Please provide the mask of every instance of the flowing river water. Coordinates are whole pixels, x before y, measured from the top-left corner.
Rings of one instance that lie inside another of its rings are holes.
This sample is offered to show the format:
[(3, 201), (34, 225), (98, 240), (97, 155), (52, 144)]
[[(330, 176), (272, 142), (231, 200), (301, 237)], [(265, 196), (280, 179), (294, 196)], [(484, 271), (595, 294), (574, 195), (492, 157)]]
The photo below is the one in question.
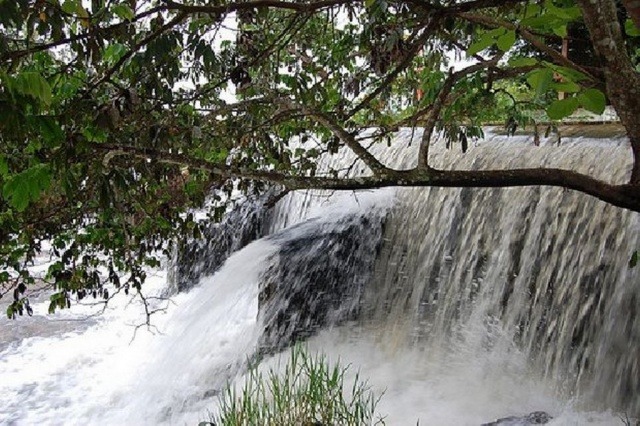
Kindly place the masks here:
[[(189, 275), (193, 288), (152, 302), (164, 310), (153, 316), (153, 329), (135, 327), (144, 321), (140, 304), (118, 297), (100, 316), (91, 315), (98, 307), (82, 306), (46, 317), (46, 304), (37, 305), (34, 317), (0, 323), (0, 425), (48, 424), (197, 424), (216, 408), (216, 396), (225, 385), (243, 374), (247, 360), (262, 350), (265, 365), (273, 363), (292, 340), (304, 340), (310, 349), (351, 365), (350, 374), (359, 373), (381, 397), (377, 413), (392, 425), (477, 425), (504, 417), (546, 410), (555, 425), (620, 425), (619, 415), (640, 416), (640, 288), (638, 271), (627, 267), (629, 256), (638, 246), (638, 215), (560, 188), (479, 189), (385, 189), (373, 191), (337, 193), (301, 192), (288, 195), (268, 214), (257, 216), (246, 208), (242, 214), (261, 221), (256, 242), (231, 245), (235, 251), (223, 262), (206, 262), (207, 244), (186, 263), (199, 274)], [(506, 168), (543, 165), (583, 171), (613, 182), (623, 181), (630, 167), (626, 139), (567, 138), (558, 146), (550, 142), (536, 148), (528, 136), (506, 138), (490, 132), (464, 155), (434, 144), (433, 161), (439, 167), (465, 169)], [(412, 167), (419, 135), (405, 129), (396, 136), (390, 148), (379, 147), (379, 154), (395, 167)], [(166, 295), (167, 274), (158, 271), (147, 284), (149, 294)], [(329, 161), (349, 165), (348, 154)]]

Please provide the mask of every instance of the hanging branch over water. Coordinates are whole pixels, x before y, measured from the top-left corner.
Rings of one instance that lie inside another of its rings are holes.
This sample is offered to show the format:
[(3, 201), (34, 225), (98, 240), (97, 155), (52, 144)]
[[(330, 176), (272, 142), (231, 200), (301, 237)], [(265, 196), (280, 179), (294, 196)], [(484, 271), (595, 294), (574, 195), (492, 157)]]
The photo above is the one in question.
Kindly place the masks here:
[[(0, 265), (0, 294), (15, 295), (7, 304), (10, 318), (25, 310), (26, 290), (34, 281), (27, 267), (48, 240), (56, 250), (48, 279), (56, 287), (51, 310), (67, 307), (80, 294), (102, 295), (107, 286), (122, 288), (118, 276), (125, 276), (134, 291), (144, 282), (144, 266), (157, 266), (161, 253), (170, 254), (175, 239), (198, 235), (199, 223), (188, 213), (216, 193), (213, 218), (224, 212), (224, 200), (239, 192), (261, 191), (267, 185), (278, 184), (284, 192), (300, 189), (366, 189), (388, 186), (502, 187), (540, 185), (571, 188), (623, 208), (640, 212), (640, 77), (637, 71), (640, 45), (633, 29), (634, 15), (612, 0), (578, 1), (576, 5), (551, 2), (479, 0), (441, 4), (423, 1), (271, 0), (201, 2), (122, 0), (86, 3), (78, 1), (52, 2), (19, 0), (0, 3), (0, 117)], [(430, 143), (441, 131), (453, 148), (466, 148), (468, 135), (478, 134), (482, 123), (504, 121), (510, 130), (538, 123), (536, 119), (544, 110), (553, 124), (580, 108), (602, 113), (607, 99), (616, 110), (629, 137), (634, 164), (629, 183), (608, 183), (574, 171), (545, 168), (473, 171), (436, 170), (428, 162)], [(424, 130), (416, 169), (407, 171), (392, 170), (365, 145), (392, 141), (392, 136), (402, 125)], [(345, 177), (345, 170), (322, 170), (320, 157), (338, 152), (346, 146), (371, 172), (365, 177)], [(580, 57), (562, 54), (561, 42), (577, 29), (590, 32), (591, 42)], [(471, 61), (470, 66), (451, 72), (452, 57)]]

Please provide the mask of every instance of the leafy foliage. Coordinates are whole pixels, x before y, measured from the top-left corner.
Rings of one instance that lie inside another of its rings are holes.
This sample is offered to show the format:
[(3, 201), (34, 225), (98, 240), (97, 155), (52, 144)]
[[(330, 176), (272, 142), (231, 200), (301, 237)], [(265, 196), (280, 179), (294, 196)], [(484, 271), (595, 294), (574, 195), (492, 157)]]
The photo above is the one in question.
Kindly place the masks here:
[[(582, 9), (573, 0), (519, 1), (476, 0), (467, 3), (366, 0), (256, 2), (187, 0), (91, 0), (0, 0), (0, 265), (0, 295), (12, 292), (23, 283), (27, 290), (15, 293), (10, 318), (28, 299), (28, 290), (35, 282), (28, 265), (46, 249), (52, 260), (43, 284), (52, 288), (51, 312), (90, 295), (106, 301), (119, 292), (140, 291), (147, 266), (155, 266), (171, 252), (175, 239), (198, 234), (200, 225), (189, 212), (211, 197), (211, 219), (217, 218), (236, 191), (262, 191), (267, 183), (287, 188), (336, 187), (336, 171), (319, 172), (317, 158), (347, 145), (372, 169), (382, 169), (355, 137), (360, 129), (373, 128), (372, 142), (384, 142), (399, 126), (423, 126), (443, 132), (449, 145), (466, 151), (470, 139), (480, 136), (482, 122), (503, 120), (511, 130), (537, 121), (543, 109), (556, 121), (580, 107), (601, 113), (606, 99), (602, 75), (561, 56), (555, 46), (582, 21)], [(637, 53), (637, 32), (631, 24), (624, 24), (630, 55)], [(460, 71), (459, 58), (475, 64)]]

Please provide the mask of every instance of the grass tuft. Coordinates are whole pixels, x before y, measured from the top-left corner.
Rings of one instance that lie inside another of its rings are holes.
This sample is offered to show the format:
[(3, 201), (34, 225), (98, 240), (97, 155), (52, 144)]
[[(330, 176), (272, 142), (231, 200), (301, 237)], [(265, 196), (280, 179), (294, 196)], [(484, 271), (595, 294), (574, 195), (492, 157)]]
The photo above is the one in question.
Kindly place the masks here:
[(220, 426), (331, 426), (336, 425), (349, 426), (384, 425), (383, 419), (374, 419), (375, 409), (379, 399), (375, 397), (366, 382), (356, 375), (352, 382), (346, 380), (345, 374), (350, 366), (342, 367), (340, 363), (330, 364), (324, 355), (311, 355), (302, 346), (295, 346), (291, 350), (288, 362), (280, 373), (271, 369), (264, 375), (256, 368), (251, 369), (243, 387), (239, 391), (230, 385), (221, 396), (219, 414), (212, 416), (210, 423)]

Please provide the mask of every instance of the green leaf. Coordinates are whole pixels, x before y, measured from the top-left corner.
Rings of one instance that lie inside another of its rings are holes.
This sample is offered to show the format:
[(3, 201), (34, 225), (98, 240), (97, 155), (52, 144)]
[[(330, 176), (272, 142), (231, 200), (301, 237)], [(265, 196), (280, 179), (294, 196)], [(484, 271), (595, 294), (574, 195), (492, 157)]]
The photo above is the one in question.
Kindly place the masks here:
[(45, 105), (51, 105), (52, 95), (51, 88), (47, 81), (37, 72), (24, 72), (15, 77), (12, 85), (14, 90), (38, 100)]
[(533, 58), (523, 57), (514, 57), (509, 60), (508, 64), (513, 67), (522, 67), (533, 66), (537, 64), (537, 60)]
[(57, 142), (63, 141), (65, 136), (64, 132), (57, 121), (51, 117), (38, 117), (37, 123), (41, 132), (43, 139), (50, 147)]
[(633, 37), (637, 37), (640, 36), (640, 28), (637, 27), (631, 19), (627, 19), (625, 22), (624, 27), (625, 33), (629, 36)]
[(588, 78), (582, 73), (571, 68), (556, 65), (549, 62), (544, 62), (544, 65), (555, 72), (561, 75), (565, 81), (579, 82)]
[(133, 20), (135, 16), (135, 14), (128, 4), (124, 3), (120, 3), (122, 4), (115, 5), (112, 10), (113, 13), (120, 18), (124, 20)]
[(565, 98), (567, 99), (558, 100), (554, 101), (546, 110), (547, 114), (551, 120), (559, 120), (563, 118), (567, 117), (573, 113), (577, 109), (579, 105), (579, 100), (575, 97)]
[(526, 79), (529, 84), (536, 92), (536, 98), (542, 97), (547, 91), (549, 87), (553, 80), (553, 71), (548, 68), (540, 68), (529, 73)]
[(515, 43), (516, 37), (515, 31), (511, 30), (509, 31), (497, 38), (497, 46), (500, 50), (504, 51), (508, 51), (513, 45)]
[(569, 82), (553, 82), (550, 86), (550, 88), (559, 92), (572, 93), (576, 93), (580, 91), (581, 87), (577, 84), (573, 82), (567, 81)]
[(604, 112), (606, 104), (606, 98), (604, 94), (600, 90), (594, 89), (587, 89), (581, 93), (578, 97), (579, 102), (581, 106), (590, 111), (596, 114), (601, 114)]
[(79, 4), (80, 6), (80, 1), (78, 0), (66, 0), (62, 3), (61, 8), (65, 13), (70, 14), (74, 14), (78, 9)]
[(50, 314), (54, 314), (57, 306), (57, 301), (53, 301), (53, 300), (49, 302), (48, 313)]
[(555, 27), (552, 29), (554, 33), (555, 34), (560, 37), (566, 37), (568, 34), (567, 29), (567, 25), (563, 24)]
[(637, 265), (639, 256), (638, 254), (638, 250), (634, 251), (629, 261), (629, 268), (633, 268)]
[(103, 54), (103, 60), (109, 64), (115, 64), (127, 51), (127, 47), (120, 43), (113, 43), (106, 48)]
[(468, 48), (467, 53), (470, 56), (472, 56), (496, 43), (498, 37), (503, 35), (506, 30), (500, 28), (500, 29), (493, 30), (485, 33), (481, 35), (479, 39), (475, 42)]
[(14, 209), (20, 212), (25, 210), (31, 202), (36, 201), (44, 190), (48, 189), (51, 183), (50, 167), (45, 164), (40, 164), (23, 171), (9, 178), (2, 187), (2, 195)]
[(580, 9), (578, 7), (574, 6), (564, 8), (555, 6), (552, 0), (546, 0), (545, 3), (545, 8), (550, 14), (568, 22), (578, 19), (581, 15)]

